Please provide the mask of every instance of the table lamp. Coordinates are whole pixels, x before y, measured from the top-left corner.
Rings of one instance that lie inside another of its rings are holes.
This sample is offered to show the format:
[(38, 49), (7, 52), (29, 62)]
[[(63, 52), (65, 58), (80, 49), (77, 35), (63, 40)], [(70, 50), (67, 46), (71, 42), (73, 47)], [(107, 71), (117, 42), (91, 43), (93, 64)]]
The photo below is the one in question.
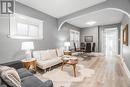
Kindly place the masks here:
[(65, 52), (66, 51), (69, 51), (70, 42), (65, 42), (64, 45), (66, 48)]
[(26, 55), (26, 59), (28, 60), (32, 58), (32, 54), (31, 50), (35, 49), (34, 48), (34, 46), (33, 42), (22, 42), (22, 45), (21, 50), (24, 50)]

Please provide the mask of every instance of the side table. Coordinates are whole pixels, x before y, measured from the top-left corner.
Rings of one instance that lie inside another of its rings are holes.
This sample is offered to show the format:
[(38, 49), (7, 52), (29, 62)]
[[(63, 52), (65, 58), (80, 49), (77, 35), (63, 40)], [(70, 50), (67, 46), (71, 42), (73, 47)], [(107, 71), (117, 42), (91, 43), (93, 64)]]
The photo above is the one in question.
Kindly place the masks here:
[(72, 53), (71, 51), (70, 51), (64, 51), (64, 55), (70, 55), (71, 57)]
[(28, 70), (32, 70), (35, 74), (36, 70), (36, 60), (37, 59), (33, 58), (29, 60), (23, 59), (22, 61), (24, 69), (25, 68)]

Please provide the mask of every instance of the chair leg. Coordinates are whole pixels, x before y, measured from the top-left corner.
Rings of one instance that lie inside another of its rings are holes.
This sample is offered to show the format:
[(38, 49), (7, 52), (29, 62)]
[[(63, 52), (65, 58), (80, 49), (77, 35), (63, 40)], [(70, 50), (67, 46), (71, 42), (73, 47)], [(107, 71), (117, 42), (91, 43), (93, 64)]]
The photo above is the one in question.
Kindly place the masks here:
[(63, 71), (64, 63), (63, 61), (61, 68), (61, 71)]
[(73, 67), (74, 78), (75, 76), (76, 78), (76, 64), (72, 65)]

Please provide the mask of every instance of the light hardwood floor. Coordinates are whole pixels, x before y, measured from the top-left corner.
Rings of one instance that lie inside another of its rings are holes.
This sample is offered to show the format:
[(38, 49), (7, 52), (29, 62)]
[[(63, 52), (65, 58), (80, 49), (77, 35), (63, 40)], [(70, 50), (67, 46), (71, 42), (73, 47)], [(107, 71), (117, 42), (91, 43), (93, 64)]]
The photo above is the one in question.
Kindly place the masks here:
[(85, 78), (82, 82), (76, 83), (72, 83), (71, 87), (130, 87), (130, 82), (126, 75), (126, 73), (124, 71), (123, 67), (119, 58), (113, 57), (92, 57), (91, 59), (87, 60), (80, 61), (79, 63), (83, 64), (86, 68), (90, 68), (95, 70), (95, 75), (91, 77), (87, 78)]
[[(73, 82), (70, 87), (130, 87), (130, 82), (127, 76), (126, 75), (125, 71), (123, 67), (120, 59), (115, 57), (92, 57), (85, 59), (84, 59), (80, 57), (79, 58), (79, 64), (84, 65), (86, 69), (87, 68), (93, 69), (95, 70), (95, 74), (91, 77), (86, 77), (83, 81), (79, 82)], [(35, 76), (38, 76), (40, 79), (44, 79), (44, 77), (42, 77), (43, 71), (39, 72), (42, 73)], [(72, 72), (68, 72), (72, 75), (73, 77), (73, 73)], [(60, 66), (59, 68), (61, 68)], [(71, 71), (70, 69), (69, 71)]]

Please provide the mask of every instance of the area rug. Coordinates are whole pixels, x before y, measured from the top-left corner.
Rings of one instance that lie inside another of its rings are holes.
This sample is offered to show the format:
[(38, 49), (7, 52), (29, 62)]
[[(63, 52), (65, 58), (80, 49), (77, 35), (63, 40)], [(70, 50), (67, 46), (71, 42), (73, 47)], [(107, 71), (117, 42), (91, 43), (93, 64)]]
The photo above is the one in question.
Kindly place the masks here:
[(53, 81), (54, 87), (70, 87), (72, 82), (82, 82), (85, 78), (90, 77), (92, 77), (95, 73), (95, 71), (91, 69), (86, 68), (85, 69), (83, 65), (77, 65), (77, 77), (73, 77), (73, 76), (74, 75), (69, 73), (71, 72), (72, 73), (72, 67), (70, 66), (66, 66), (62, 72), (60, 69), (61, 68), (55, 69), (46, 73), (42, 75), (43, 77), (49, 79)]

